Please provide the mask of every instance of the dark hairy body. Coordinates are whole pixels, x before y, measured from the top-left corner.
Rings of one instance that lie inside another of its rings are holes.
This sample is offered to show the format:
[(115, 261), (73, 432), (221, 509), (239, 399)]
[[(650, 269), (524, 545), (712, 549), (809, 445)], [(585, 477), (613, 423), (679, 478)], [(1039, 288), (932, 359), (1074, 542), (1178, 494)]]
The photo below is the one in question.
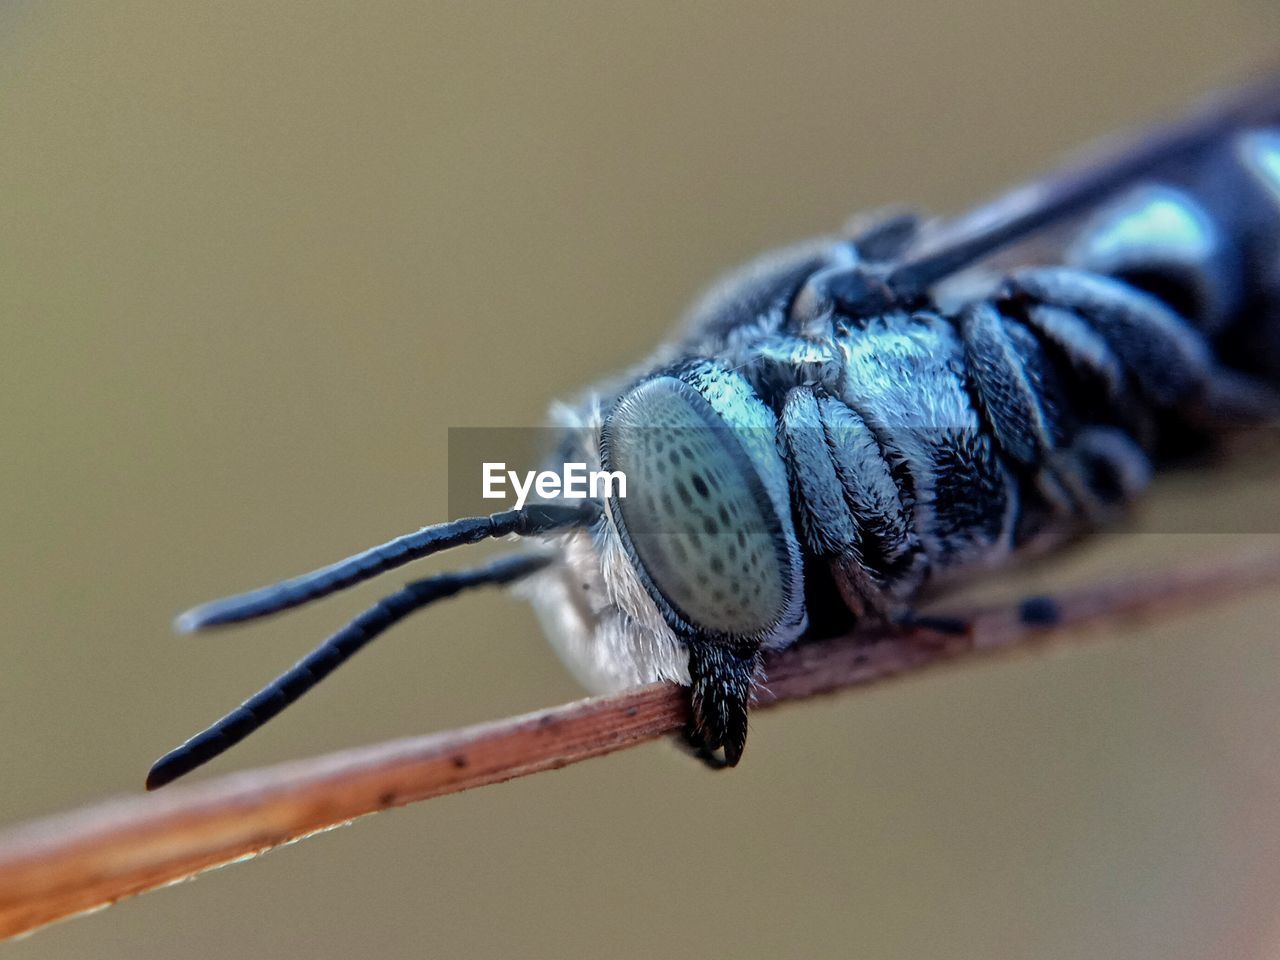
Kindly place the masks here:
[(196, 608), (178, 619), (183, 631), (240, 622), (306, 603), (428, 554), (488, 538), (517, 536), (540, 545), (470, 570), (418, 580), (380, 602), (234, 711), (156, 762), (147, 785), (159, 787), (226, 750), (289, 705), (390, 625), (435, 600), (474, 586), (520, 582), (565, 661), (590, 686), (604, 690), (670, 679), (691, 687), (690, 746), (713, 766), (733, 766), (742, 755), (763, 652), (862, 623), (905, 624), (924, 592), (1066, 541), (1112, 521), (1167, 461), (1205, 448), (1226, 431), (1274, 417), (1280, 380), (1280, 82), (1273, 78), (1095, 163), (1045, 178), (951, 223), (898, 214), (867, 219), (847, 232), (765, 257), (723, 281), (697, 307), (685, 332), (641, 368), (590, 393), (563, 416), (562, 458), (625, 473), (636, 489), (575, 505), (550, 502), (424, 528), (307, 575)]
[[(649, 377), (688, 378), (685, 372), (701, 361), (742, 380), (775, 417), (802, 559), (808, 634), (866, 622), (907, 623), (922, 591), (1051, 547), (1111, 522), (1146, 486), (1155, 468), (1210, 446), (1224, 431), (1257, 424), (1278, 410), (1273, 387), (1280, 374), (1280, 128), (1252, 127), (1220, 138), (1193, 159), (1154, 168), (1098, 205), (1056, 225), (1051, 244), (1039, 237), (1034, 250), (1002, 249), (1007, 266), (977, 265), (922, 293), (902, 295), (883, 282), (927, 225), (905, 214), (888, 217), (851, 236), (767, 258), (732, 277), (699, 308), (677, 358)], [(713, 763), (736, 763), (745, 740), (747, 706), (769, 638), (712, 638), (671, 616), (690, 651), (695, 720), (690, 739)], [(624, 523), (628, 507), (614, 503), (614, 523)]]
[[(1101, 526), (1144, 488), (1154, 468), (1212, 443), (1217, 432), (1269, 415), (1270, 386), (1280, 375), (1280, 193), (1275, 185), (1256, 184), (1253, 223), (1246, 225), (1191, 190), (1155, 181), (1134, 186), (1067, 235), (1062, 262), (978, 272), (960, 284), (961, 294), (984, 293), (945, 303), (932, 296), (868, 314), (841, 302), (837, 291), (848, 273), (877, 266), (860, 253), (858, 237), (836, 244), (797, 272), (785, 261), (753, 270), (751, 296), (772, 305), (744, 320), (738, 303), (711, 304), (684, 345), (690, 356), (712, 358), (739, 371), (778, 418), (806, 560), (857, 563), (867, 578), (841, 592), (841, 602), (857, 613), (887, 611), (925, 586)], [(1212, 161), (1228, 168), (1239, 158), (1224, 148)], [(1280, 167), (1279, 133), (1273, 146)]]

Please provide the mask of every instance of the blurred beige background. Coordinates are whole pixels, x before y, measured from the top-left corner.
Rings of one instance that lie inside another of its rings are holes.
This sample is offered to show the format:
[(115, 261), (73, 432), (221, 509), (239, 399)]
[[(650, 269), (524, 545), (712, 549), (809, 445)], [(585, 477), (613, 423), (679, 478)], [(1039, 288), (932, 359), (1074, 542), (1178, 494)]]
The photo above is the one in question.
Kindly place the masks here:
[[(152, 759), (240, 700), (390, 585), (383, 582), (254, 628), (197, 639), (170, 636), (169, 617), (188, 604), (304, 569), (444, 515), (448, 426), (534, 424), (552, 399), (639, 357), (664, 334), (702, 282), (758, 250), (837, 226), (853, 210), (902, 201), (950, 212), (1043, 169), (1061, 150), (1169, 110), (1274, 54), (1280, 14), (1247, 0), (1028, 5), (1014, 0), (593, 4), (7, 2), (0, 9), (0, 661), (0, 824), (138, 788)], [(1056, 656), (1020, 658), (759, 715), (743, 768), (713, 777), (664, 744), (385, 815), (42, 932), (16, 949), (33, 958), (303, 957), (548, 957), (1171, 958), (1280, 956), (1280, 666), (1277, 595), (1256, 597)], [(473, 595), (405, 624), (209, 771), (222, 771), (531, 710), (579, 695), (520, 604)], [(1163, 563), (1237, 545), (1237, 537), (1120, 535), (1032, 576), (1052, 586), (1101, 568)], [(1266, 479), (1176, 480), (1144, 515), (1149, 528), (1187, 512), (1275, 509)]]

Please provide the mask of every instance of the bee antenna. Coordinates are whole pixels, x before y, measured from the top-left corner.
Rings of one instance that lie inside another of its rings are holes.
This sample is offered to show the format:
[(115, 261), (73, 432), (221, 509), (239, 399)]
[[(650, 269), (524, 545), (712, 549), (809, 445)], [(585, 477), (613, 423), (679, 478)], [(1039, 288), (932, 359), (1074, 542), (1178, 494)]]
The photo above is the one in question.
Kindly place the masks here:
[(255, 619), (308, 603), (423, 557), (459, 546), (509, 535), (532, 536), (557, 530), (585, 526), (598, 515), (601, 506), (593, 500), (571, 506), (560, 504), (531, 504), (521, 509), (502, 512), (483, 517), (471, 517), (428, 526), (314, 571), (262, 588), (209, 602), (182, 613), (174, 621), (175, 630), (184, 633)]
[(435, 601), (476, 586), (512, 583), (529, 575), (551, 562), (551, 556), (543, 554), (507, 554), (471, 570), (441, 574), (412, 582), (365, 611), (240, 706), (157, 761), (150, 770), (145, 784), (149, 791), (165, 785), (204, 764), (234, 746), (301, 697), (371, 641), (411, 613)]

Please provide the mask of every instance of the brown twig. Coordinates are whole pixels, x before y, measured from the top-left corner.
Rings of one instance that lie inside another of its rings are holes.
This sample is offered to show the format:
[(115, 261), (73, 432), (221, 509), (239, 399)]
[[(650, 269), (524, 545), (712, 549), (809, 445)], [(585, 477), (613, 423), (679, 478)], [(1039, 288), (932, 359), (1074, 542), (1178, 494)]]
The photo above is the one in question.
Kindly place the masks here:
[[(679, 688), (662, 683), (614, 696), (583, 700), (531, 714), (439, 734), (404, 739), (224, 777), (155, 794), (130, 796), (18, 827), (0, 838), (0, 936), (12, 936), (377, 811), (573, 763), (677, 732), (686, 721), (686, 697)], [(769, 682), (759, 707), (858, 685), (984, 652), (1005, 651), (1066, 639), (1079, 628), (1122, 617), (1149, 616), (1177, 606), (1204, 605), (1245, 590), (1280, 583), (1280, 552), (1254, 552), (1129, 580), (1105, 582), (1056, 598), (1053, 624), (1031, 623), (1020, 605), (987, 609), (965, 619), (970, 628), (958, 633), (926, 629), (854, 642), (837, 640), (808, 645), (776, 655), (768, 664)]]

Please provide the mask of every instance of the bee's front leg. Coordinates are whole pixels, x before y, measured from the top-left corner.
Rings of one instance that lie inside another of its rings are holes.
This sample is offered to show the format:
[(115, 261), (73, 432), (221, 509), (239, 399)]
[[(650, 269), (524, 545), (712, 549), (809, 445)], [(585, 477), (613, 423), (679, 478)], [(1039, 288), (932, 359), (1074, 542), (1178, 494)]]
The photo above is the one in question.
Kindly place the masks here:
[(688, 641), (691, 684), (691, 720), (683, 735), (692, 752), (715, 770), (735, 766), (741, 758), (747, 737), (749, 703), (761, 669), (761, 658), (758, 648), (740, 649), (698, 638)]

